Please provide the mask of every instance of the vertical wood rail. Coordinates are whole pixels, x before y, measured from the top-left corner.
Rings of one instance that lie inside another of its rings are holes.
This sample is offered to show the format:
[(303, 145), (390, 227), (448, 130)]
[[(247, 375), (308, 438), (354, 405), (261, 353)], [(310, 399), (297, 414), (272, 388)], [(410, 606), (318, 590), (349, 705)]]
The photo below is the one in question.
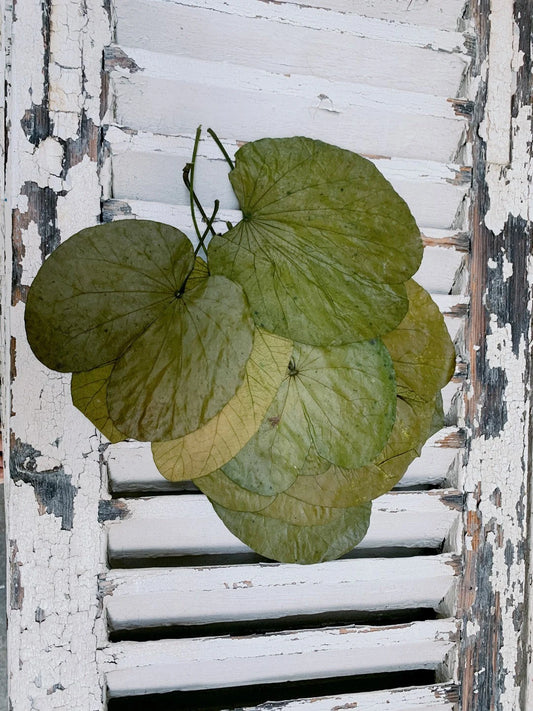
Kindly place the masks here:
[(474, 164), (471, 270), (471, 308), (469, 328), (470, 386), (466, 401), (466, 424), (471, 436), (461, 484), (467, 495), (464, 548), (465, 566), (459, 597), (459, 614), (463, 621), (458, 673), (462, 684), (462, 711), (523, 711), (533, 708), (526, 684), (528, 673), (528, 619), (530, 458), (531, 284), (531, 74), (531, 39), (533, 3), (529, 0), (473, 0), (472, 9), (479, 41), (478, 68), (480, 79), (473, 124)]
[(110, 40), (109, 10), (102, 0), (25, 0), (6, 10), (10, 30), (11, 60), (7, 78), (7, 116), (9, 141), (6, 172), (6, 228), (11, 238), (5, 249), (4, 278), (13, 285), (3, 304), (3, 423), (6, 459), (6, 487), (9, 551), (8, 590), (9, 706), (12, 711), (60, 708), (82, 711), (98, 711), (105, 707), (103, 685), (97, 664), (97, 653), (105, 635), (98, 594), (98, 575), (103, 569), (105, 557), (103, 535), (97, 516), (101, 487), (98, 440), (94, 431), (72, 407), (69, 390), (70, 377), (48, 371), (33, 356), (26, 342), (23, 319), (27, 290), (42, 261), (69, 235), (98, 221), (100, 214), (101, 192), (99, 162), (103, 46)]

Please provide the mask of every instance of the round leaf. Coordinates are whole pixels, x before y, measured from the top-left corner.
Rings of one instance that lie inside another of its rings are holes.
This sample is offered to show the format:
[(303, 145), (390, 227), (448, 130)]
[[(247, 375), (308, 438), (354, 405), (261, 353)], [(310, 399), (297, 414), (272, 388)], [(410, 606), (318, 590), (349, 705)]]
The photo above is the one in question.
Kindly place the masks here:
[(71, 394), (74, 405), (84, 414), (112, 444), (127, 439), (114, 425), (109, 415), (106, 398), (108, 381), (113, 368), (113, 363), (92, 370), (73, 374), (71, 382)]
[(130, 437), (140, 440), (155, 441), (176, 439), (194, 431), (214, 417), (235, 394), (242, 381), (246, 364), (251, 352), (253, 336), (253, 325), (242, 289), (236, 284), (221, 276), (205, 276), (201, 278), (195, 275), (192, 286), (170, 301), (154, 322), (134, 341), (116, 362), (109, 381), (107, 398), (110, 415), (116, 427)]
[(180, 439), (153, 443), (152, 450), (154, 461), (161, 474), (169, 480), (176, 481), (201, 477), (219, 468), (237, 454), (258, 429), (285, 375), (292, 350), (292, 343), (283, 338), (256, 328), (252, 352), (246, 365), (243, 384), (218, 414), (203, 426)]
[(434, 403), (408, 402), (398, 397), (396, 419), (389, 439), (384, 449), (372, 464), (355, 469), (348, 469), (332, 465), (323, 473), (297, 477), (291, 487), (287, 489), (286, 494), (309, 504), (337, 507), (351, 507), (373, 499), (387, 492), (401, 479), (410, 463), (420, 454), (420, 448), (428, 436), (435, 411)]
[(255, 513), (233, 511), (213, 502), (215, 511), (230, 531), (251, 548), (265, 557), (285, 563), (313, 564), (337, 558), (353, 549), (365, 536), (370, 521), (371, 505), (369, 501), (357, 507), (340, 509), (338, 514), (326, 523), (311, 525), (298, 525), (265, 515), (263, 510)]
[(268, 496), (286, 490), (300, 473), (313, 448), (319, 456), (340, 466), (353, 467), (367, 464), (381, 451), (389, 436), (394, 421), (396, 400), (394, 374), (389, 355), (380, 341), (368, 341), (339, 347), (319, 348), (295, 343), (289, 371), (257, 433), (239, 453), (223, 467), (225, 474), (234, 481), (248, 490)]
[(256, 512), (264, 509), (275, 501), (276, 496), (266, 496), (252, 492), (240, 486), (227, 477), (220, 468), (211, 473), (198, 478), (195, 481), (196, 486), (213, 501), (233, 511), (239, 511)]
[(394, 366), (399, 394), (408, 398), (432, 402), (436, 394), (452, 377), (455, 365), (455, 350), (439, 308), (424, 289), (412, 279), (406, 284), (409, 301), (409, 309), (407, 315), (395, 330), (383, 337), (383, 341), (390, 353)]
[(187, 237), (175, 228), (156, 222), (137, 220), (125, 220), (84, 229), (63, 242), (42, 265), (29, 291), (25, 313), (26, 329), (30, 346), (39, 360), (52, 369), (64, 372), (89, 370), (116, 359), (134, 339), (146, 329), (170, 303), (192, 269), (194, 262), (193, 249)]
[(209, 246), (209, 264), (213, 273), (223, 274), (242, 285), (250, 302), (256, 323), (267, 329), (296, 341), (317, 345), (343, 344), (374, 337), (392, 330), (401, 320), (408, 309), (404, 283), (418, 269), (422, 254), (422, 244), (417, 226), (407, 206), (371, 162), (352, 152), (309, 138), (264, 139), (244, 145), (237, 153), (235, 166), (230, 178), (244, 215), (243, 220), (226, 234), (214, 236)]

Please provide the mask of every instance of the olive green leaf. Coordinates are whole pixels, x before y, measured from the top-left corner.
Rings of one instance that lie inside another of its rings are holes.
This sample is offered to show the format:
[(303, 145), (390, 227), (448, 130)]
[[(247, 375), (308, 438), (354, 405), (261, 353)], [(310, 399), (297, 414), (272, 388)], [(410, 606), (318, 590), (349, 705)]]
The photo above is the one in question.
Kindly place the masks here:
[(319, 348), (296, 343), (288, 372), (257, 433), (234, 458), (222, 468), (229, 478), (250, 491), (268, 496), (284, 491), (291, 485), (305, 464), (309, 468), (309, 455), (312, 447), (320, 457), (344, 467), (356, 467), (370, 462), (383, 448), (390, 434), (395, 417), (396, 397), (394, 374), (389, 354), (378, 339), (339, 347)]
[[(257, 512), (241, 512), (228, 509), (215, 502), (211, 502), (216, 512), (230, 531), (256, 552), (270, 559), (285, 563), (313, 564), (337, 558), (353, 549), (364, 537), (368, 529), (372, 503), (367, 502), (359, 506), (341, 509), (326, 522), (321, 524), (301, 525), (288, 522), (284, 520), (266, 515), (268, 508)], [(301, 503), (295, 500), (296, 506), (301, 507)]]
[(383, 341), (391, 355), (395, 370), (399, 395), (404, 395), (409, 398), (425, 401), (433, 401), (436, 393), (449, 381), (453, 374), (455, 365), (455, 350), (444, 321), (442, 314), (427, 292), (412, 279), (406, 284), (409, 301), (409, 309), (404, 319), (395, 330), (383, 337)]
[(422, 244), (417, 226), (407, 206), (371, 162), (349, 151), (310, 138), (263, 139), (245, 145), (236, 153), (236, 164), (229, 176), (243, 213), (243, 220), (225, 234), (213, 237), (208, 249), (208, 262), (212, 273), (222, 274), (242, 285), (247, 295), (257, 324), (293, 340), (315, 345), (342, 344), (375, 337), (391, 330), (401, 321), (408, 308), (404, 283), (418, 268), (422, 254)]
[(256, 512), (264, 509), (275, 501), (276, 495), (267, 496), (249, 491), (233, 481), (225, 475), (222, 469), (217, 469), (209, 474), (195, 479), (195, 485), (211, 500), (233, 511), (239, 511)]
[(196, 262), (189, 239), (177, 229), (159, 223), (127, 220), (83, 230), (62, 244), (42, 266), (29, 293), (26, 314), (26, 327), (30, 344), (36, 355), (49, 367), (63, 371), (85, 371), (116, 361), (108, 382), (107, 395), (109, 414), (116, 428), (126, 436), (144, 440), (174, 439), (196, 429), (214, 416), (234, 394), (241, 381), (252, 346), (253, 324), (247, 302), (241, 287), (222, 276), (209, 277), (205, 267), (196, 269), (189, 288), (186, 283)]
[(153, 442), (176, 439), (196, 430), (214, 417), (235, 394), (243, 379), (246, 364), (251, 353), (253, 340), (253, 325), (246, 300), (240, 287), (224, 277), (202, 275), (203, 267), (193, 270), (191, 285), (185, 284), (177, 298), (172, 299), (158, 315), (157, 319), (145, 329), (116, 362), (109, 380), (107, 398), (110, 415), (116, 427), (129, 437)]
[(116, 443), (127, 438), (115, 427), (109, 415), (106, 398), (108, 381), (114, 364), (112, 363), (87, 371), (73, 374), (71, 382), (71, 394), (74, 405), (84, 414), (111, 443)]
[(293, 347), (291, 341), (256, 328), (251, 355), (246, 365), (243, 382), (234, 395), (217, 415), (200, 428), (176, 440), (152, 443), (152, 452), (156, 466), (164, 477), (172, 481), (192, 479), (206, 475), (223, 465), (236, 455), (258, 429), (287, 371), (287, 366)]
[(125, 220), (84, 229), (63, 242), (42, 265), (29, 291), (25, 315), (26, 329), (30, 346), (39, 360), (52, 369), (64, 372), (89, 370), (114, 360), (144, 331), (175, 298), (193, 267), (194, 261), (193, 249), (187, 237), (175, 228), (156, 222), (137, 220)]
[(383, 337), (391, 356), (394, 367), (398, 392), (396, 418), (389, 440), (375, 461), (358, 469), (344, 468), (333, 465), (326, 471), (315, 475), (313, 468), (308, 473), (312, 475), (298, 477), (286, 493), (306, 502), (334, 506), (352, 506), (377, 497), (389, 490), (401, 479), (410, 463), (418, 456), (426, 439), (443, 426), (444, 417), (440, 392), (435, 393), (447, 383), (453, 373), (455, 361), (455, 351), (441, 314), (429, 295), (415, 281), (411, 280), (407, 283), (409, 298), (409, 311), (402, 323), (392, 332)]
[(410, 402), (398, 398), (396, 419), (389, 439), (384, 449), (373, 463), (356, 469), (349, 469), (332, 465), (323, 473), (299, 476), (285, 493), (289, 496), (309, 504), (337, 507), (352, 507), (380, 496), (388, 491), (402, 478), (410, 463), (420, 455), (420, 449), (428, 436), (435, 410), (434, 403)]

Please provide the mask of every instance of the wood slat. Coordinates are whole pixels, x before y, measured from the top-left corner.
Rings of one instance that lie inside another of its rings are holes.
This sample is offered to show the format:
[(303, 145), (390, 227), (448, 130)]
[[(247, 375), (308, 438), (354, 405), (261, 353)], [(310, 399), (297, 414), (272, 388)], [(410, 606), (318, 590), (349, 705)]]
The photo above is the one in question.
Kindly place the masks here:
[(249, 620), (260, 620), (346, 611), (367, 612), (424, 608), (436, 610), (450, 588), (458, 572), (458, 558), (450, 553), (434, 556), (382, 559), (348, 559), (310, 566), (267, 564), (127, 570), (110, 571), (106, 577), (106, 589), (111, 591), (106, 600), (107, 618), (111, 631), (152, 627), (202, 625)]
[(446, 96), (456, 96), (465, 70), (470, 65), (470, 58), (464, 49), (465, 39), (461, 33), (396, 23), (345, 12), (325, 11), (315, 8), (264, 3), (260, 0), (232, 0), (223, 3), (187, 2), (172, 2), (157, 0), (119, 0), (115, 5), (117, 17), (117, 42), (121, 45), (174, 55), (193, 57), (208, 61), (245, 65), (273, 73), (309, 75), (326, 79), (330, 82), (357, 82)]
[[(138, 499), (118, 499), (110, 504), (110, 510), (120, 518), (109, 523), (108, 552), (112, 560), (124, 559), (176, 557), (195, 555), (224, 555), (249, 553), (250, 549), (227, 530), (203, 495), (186, 494), (150, 497)], [(462, 498), (456, 490), (438, 490), (423, 492), (392, 492), (381, 497), (374, 502), (370, 526), (366, 536), (358, 546), (358, 550), (402, 547), (407, 548), (439, 548), (457, 517)]]
[[(400, 196), (406, 201), (418, 223), (426, 228), (449, 229), (455, 224), (458, 213), (467, 193), (469, 173), (461, 170), (459, 166), (435, 164), (397, 159), (371, 159), (391, 183)], [(188, 205), (188, 195), (181, 178), (184, 165), (190, 160), (190, 154), (174, 155), (158, 151), (148, 152), (124, 151), (112, 156), (113, 176), (113, 195), (118, 199), (150, 201), (181, 205)], [(227, 177), (227, 166), (217, 158), (204, 165), (199, 159), (196, 180), (199, 197), (207, 209), (218, 198), (223, 209), (238, 209), (237, 201)]]
[[(103, 207), (105, 219), (109, 221), (115, 219), (133, 218), (157, 220), (175, 226), (185, 233), (196, 246), (197, 240), (188, 205), (169, 205), (164, 203), (143, 201), (127, 199), (116, 199), (106, 201)], [(444, 240), (442, 245), (426, 245), (421, 266), (414, 276), (415, 280), (432, 293), (448, 294), (453, 284), (455, 276), (465, 257), (464, 252), (450, 247)], [(239, 210), (220, 210), (214, 224), (215, 230), (226, 231), (226, 220), (234, 224), (242, 218)]]
[(448, 0), (444, 3), (440, 0), (352, 0), (348, 3), (344, 0), (277, 0), (276, 4), (282, 5), (291, 5), (297, 7), (304, 6), (336, 11), (343, 13), (378, 18), (384, 21), (416, 24), (454, 31), (458, 28), (466, 4), (466, 0)]
[[(171, 491), (182, 488), (179, 483), (169, 482), (161, 476), (154, 463), (149, 443), (125, 442), (108, 446), (106, 459), (111, 490), (116, 493), (137, 491), (141, 493), (156, 491)], [(398, 486), (402, 488), (421, 486), (436, 485), (445, 481), (448, 470), (463, 443), (462, 434), (457, 428), (448, 427), (433, 435), (423, 448), (421, 456), (412, 463)]]
[(456, 684), (436, 684), (430, 686), (416, 687), (401, 689), (394, 689), (364, 693), (346, 694), (335, 696), (321, 697), (275, 702), (268, 702), (258, 706), (239, 709), (239, 711), (303, 711), (311, 709), (315, 711), (339, 711), (353, 709), (360, 711), (383, 711), (387, 708), (391, 711), (456, 711), (456, 704), (459, 700), (459, 690)]
[(112, 81), (116, 122), (129, 128), (166, 134), (194, 133), (199, 122), (215, 127), (221, 137), (235, 137), (247, 141), (269, 136), (307, 135), (331, 142), (332, 130), (339, 145), (359, 152), (446, 162), (453, 160), (461, 143), (466, 124), (464, 117), (456, 115), (453, 104), (445, 98), (368, 84), (329, 81), (316, 77), (293, 74), (286, 76), (248, 67), (152, 52), (123, 46), (119, 65), (114, 59), (109, 68)]
[(353, 626), (242, 637), (216, 637), (138, 642), (122, 642), (111, 645), (104, 652), (103, 668), (106, 673), (109, 696), (141, 695), (150, 692), (188, 691), (321, 678), (416, 669), (436, 669), (453, 648), (456, 632), (456, 620), (440, 619), (385, 627)]

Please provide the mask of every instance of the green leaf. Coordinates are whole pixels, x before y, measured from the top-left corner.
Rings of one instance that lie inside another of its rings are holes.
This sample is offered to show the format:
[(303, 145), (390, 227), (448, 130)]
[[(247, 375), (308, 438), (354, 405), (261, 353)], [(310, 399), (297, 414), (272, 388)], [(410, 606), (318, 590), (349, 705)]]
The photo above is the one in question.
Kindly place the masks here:
[(308, 457), (313, 448), (320, 457), (344, 467), (354, 467), (368, 463), (381, 451), (390, 434), (395, 416), (396, 399), (394, 375), (389, 355), (381, 342), (377, 340), (330, 348), (319, 348), (295, 343), (290, 369), (257, 433), (234, 458), (223, 467), (225, 474), (234, 481), (250, 491), (268, 496), (284, 491), (291, 485), (304, 466), (310, 466)]
[(206, 276), (202, 279), (194, 277), (192, 288), (186, 288), (181, 296), (172, 300), (149, 327), (136, 339), (116, 362), (109, 380), (107, 399), (110, 415), (117, 428), (132, 438), (149, 441), (173, 440), (196, 430), (215, 416), (235, 394), (243, 379), (245, 367), (252, 349), (253, 325), (242, 289), (236, 284), (221, 276)]
[(156, 466), (164, 477), (172, 481), (192, 479), (206, 475), (222, 466), (238, 453), (258, 429), (287, 371), (287, 366), (292, 350), (292, 343), (283, 338), (256, 328), (252, 351), (246, 366), (243, 383), (221, 411), (203, 426), (180, 439), (153, 443), (152, 452)]
[(197, 478), (195, 481), (196, 486), (213, 501), (233, 511), (257, 512), (264, 509), (275, 501), (276, 495), (268, 496), (252, 492), (240, 486), (225, 475), (222, 469), (217, 469), (209, 474)]
[(92, 370), (73, 374), (71, 382), (71, 394), (74, 405), (84, 414), (112, 444), (127, 439), (114, 425), (109, 415), (106, 398), (108, 380), (113, 368), (113, 363)]
[(236, 391), (241, 382), (252, 345), (253, 324), (246, 299), (240, 286), (221, 276), (210, 277), (204, 264), (194, 258), (191, 244), (185, 235), (172, 227), (153, 222), (128, 220), (87, 229), (75, 235), (58, 248), (42, 266), (30, 291), (26, 314), (28, 338), (35, 353), (48, 366), (60, 370), (85, 371), (115, 361), (107, 386), (107, 404), (114, 426), (126, 436), (142, 440), (174, 439), (196, 429), (217, 414)]
[(31, 347), (38, 359), (52, 369), (63, 372), (86, 371), (115, 360), (139, 334), (143, 332), (174, 299), (194, 264), (193, 249), (187, 237), (175, 228), (156, 222), (137, 220), (123, 220), (82, 230), (61, 244), (44, 263), (35, 278), (28, 295), (25, 315), (27, 335)]
[(344, 468), (332, 465), (327, 471), (317, 474), (311, 469), (308, 476), (299, 476), (286, 493), (308, 503), (319, 503), (332, 506), (352, 506), (377, 497), (389, 490), (401, 479), (410, 463), (418, 456), (425, 441), (445, 424), (442, 406), (442, 397), (438, 391), (447, 383), (453, 373), (455, 362), (455, 351), (440, 312), (428, 294), (412, 279), (407, 285), (410, 303), (408, 313), (397, 329), (383, 338), (383, 342), (387, 345), (394, 367), (398, 392), (396, 420), (387, 444), (373, 463), (357, 469)]
[[(370, 502), (351, 508), (344, 508), (324, 517), (324, 523), (307, 525), (296, 524), (268, 515), (268, 507), (258, 512), (240, 512), (230, 510), (212, 501), (215, 511), (230, 531), (251, 548), (262, 556), (285, 563), (313, 564), (337, 558), (353, 549), (365, 536), (370, 520), (371, 506)], [(295, 500), (295, 507), (303, 510), (302, 503)]]
[(453, 374), (455, 365), (455, 349), (439, 309), (425, 290), (412, 279), (406, 284), (409, 301), (409, 309), (407, 315), (395, 330), (383, 337), (383, 341), (391, 355), (396, 375), (399, 395), (423, 401), (433, 401), (437, 392), (449, 381)]
[(208, 252), (210, 270), (240, 283), (246, 291), (257, 325), (296, 341), (317, 345), (343, 344), (371, 338), (390, 331), (401, 321), (408, 308), (404, 283), (418, 268), (422, 254), (422, 244), (417, 226), (407, 206), (371, 162), (351, 152), (308, 138), (264, 139), (244, 145), (236, 154), (236, 164), (230, 178), (244, 216), (242, 221), (227, 233), (213, 237)]
[(350, 469), (331, 465), (325, 472), (297, 477), (291, 487), (285, 493), (308, 504), (321, 504), (325, 506), (340, 507), (355, 506), (378, 497), (390, 490), (403, 476), (409, 465), (420, 453), (420, 448), (427, 438), (435, 410), (434, 404), (421, 402), (408, 402), (398, 397), (396, 420), (389, 439), (384, 449), (372, 464), (355, 469)]

